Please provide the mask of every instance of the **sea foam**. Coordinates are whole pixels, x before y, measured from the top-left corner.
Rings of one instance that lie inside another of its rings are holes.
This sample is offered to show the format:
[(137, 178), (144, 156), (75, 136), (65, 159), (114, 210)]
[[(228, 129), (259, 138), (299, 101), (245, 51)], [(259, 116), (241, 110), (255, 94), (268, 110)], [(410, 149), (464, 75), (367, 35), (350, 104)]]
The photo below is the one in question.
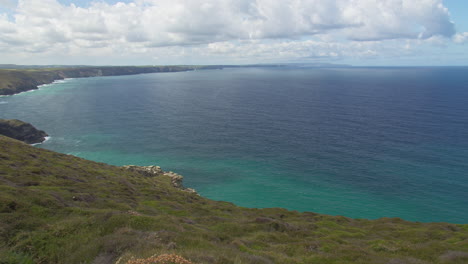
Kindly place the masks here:
[(46, 142), (52, 137), (48, 136), (44, 138), (46, 139), (43, 141), (43, 142), (31, 144), (29, 145), (33, 146), (45, 143)]

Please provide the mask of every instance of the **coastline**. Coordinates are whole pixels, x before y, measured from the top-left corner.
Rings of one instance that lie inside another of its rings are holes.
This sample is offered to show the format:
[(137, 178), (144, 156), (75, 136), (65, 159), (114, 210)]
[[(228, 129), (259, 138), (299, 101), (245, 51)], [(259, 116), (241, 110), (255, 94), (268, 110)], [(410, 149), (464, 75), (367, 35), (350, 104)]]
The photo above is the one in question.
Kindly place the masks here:
[[(72, 80), (77, 78), (65, 78), (63, 79), (59, 79), (55, 80), (50, 83), (42, 84), (38, 85), (36, 89), (34, 89), (23, 91), (17, 93), (4, 95), (0, 95), (0, 98), (5, 97), (27, 93), (28, 93), (40, 90), (40, 89), (54, 84), (63, 83), (67, 81), (68, 80)], [(0, 102), (0, 104), (5, 103), (7, 102)]]
[[(0, 224), (0, 229), (11, 236), (1, 236), (0, 242), (5, 245), (0, 252), (0, 259), (12, 259), (18, 263), (20, 258), (27, 258), (30, 262), (71, 263), (91, 262), (102, 263), (102, 254), (109, 254), (110, 263), (124, 263), (128, 260), (161, 252), (174, 252), (199, 263), (235, 263), (229, 260), (243, 258), (242, 263), (431, 263), (464, 263), (468, 258), (466, 250), (467, 225), (442, 222), (423, 223), (396, 218), (384, 217), (373, 220), (275, 208), (247, 208), (228, 202), (211, 200), (182, 185), (182, 176), (154, 166), (114, 166), (40, 148), (35, 148), (0, 137), (0, 146), (5, 147), (0, 154), (0, 187), (2, 191), (0, 197), (2, 217)], [(218, 191), (226, 191), (222, 186), (217, 186)], [(27, 231), (28, 237), (20, 236)], [(45, 248), (40, 245), (54, 245)]]
[[(248, 126), (237, 127), (229, 126), (222, 130), (226, 142), (206, 144), (196, 141), (200, 134), (181, 129), (189, 126), (197, 129), (216, 132), (210, 135), (216, 136), (217, 128), (226, 121), (203, 123), (199, 126), (191, 120), (201, 120), (199, 116), (210, 117), (215, 115), (211, 108), (221, 102), (240, 101), (231, 99), (233, 88), (226, 88), (233, 80), (226, 77), (235, 75), (236, 79), (246, 74), (257, 75), (267, 74), (264, 69), (228, 69), (221, 71), (205, 71), (82, 79), (77, 79), (61, 84), (40, 88), (38, 92), (1, 99), (9, 104), (0, 105), (5, 118), (13, 117), (32, 122), (54, 133), (53, 138), (39, 147), (76, 155), (85, 158), (115, 165), (135, 164), (140, 165), (156, 164), (187, 176), (186, 182), (208, 197), (250, 207), (280, 207), (301, 211), (311, 211), (333, 215), (342, 214), (349, 217), (374, 219), (386, 216), (398, 216), (407, 220), (427, 222), (444, 221), (458, 223), (466, 223), (466, 213), (456, 208), (463, 208), (463, 199), (452, 199), (463, 196), (451, 194), (430, 203), (424, 202), (434, 195), (427, 188), (418, 188), (409, 176), (404, 181), (412, 184), (388, 190), (389, 194), (402, 194), (390, 196), (379, 195), (377, 191), (386, 194), (385, 188), (365, 189), (373, 179), (355, 185), (347, 179), (349, 165), (357, 164), (361, 167), (382, 165), (371, 170), (367, 177), (386, 179), (385, 171), (391, 171), (397, 183), (390, 182), (389, 187), (399, 183), (399, 175), (428, 175), (435, 180), (438, 173), (431, 173), (424, 168), (432, 168), (430, 160), (421, 167), (421, 172), (394, 169), (399, 162), (390, 164), (362, 159), (352, 159), (355, 163), (343, 161), (333, 164), (340, 152), (351, 158), (353, 149), (344, 144), (330, 145), (334, 151), (340, 151), (317, 161), (326, 169), (334, 170), (346, 184), (325, 182), (323, 174), (309, 167), (314, 174), (309, 177), (303, 171), (309, 165), (305, 162), (285, 159), (289, 154), (283, 157), (263, 156), (247, 159), (240, 157), (231, 160), (231, 153), (250, 153), (237, 142), (249, 143), (249, 136), (236, 140), (237, 131), (250, 131)], [(180, 105), (184, 97), (193, 100), (203, 99), (204, 104), (198, 104), (207, 112), (190, 114), (186, 105)], [(219, 180), (219, 184), (212, 188), (212, 183), (205, 184), (205, 178), (216, 179), (216, 174), (233, 180)], [(348, 118), (338, 117), (337, 122), (340, 131), (347, 131)], [(187, 84), (183, 97), (173, 97), (175, 91), (182, 91), (176, 85), (182, 82)], [(439, 151), (448, 157), (457, 154), (457, 150), (447, 149), (447, 152)], [(294, 128), (289, 131), (294, 134), (298, 127), (302, 129), (301, 122), (293, 122)], [(286, 71), (273, 69), (268, 74), (279, 75)], [(235, 112), (242, 111), (244, 116), (249, 118), (249, 112), (236, 107)], [(411, 191), (409, 197), (414, 197), (409, 201), (404, 201), (406, 190)], [(263, 127), (270, 127), (259, 118), (256, 123)], [(204, 89), (191, 89), (192, 84), (203, 85)], [(398, 150), (385, 155), (398, 158)], [(182, 119), (166, 119), (181, 114), (186, 117)], [(248, 102), (251, 94), (246, 92), (242, 98)], [(205, 150), (219, 150), (215, 157)], [(207, 79), (211, 82), (194, 83), (194, 80)], [(430, 148), (421, 148), (424, 153), (433, 153)], [(308, 185), (308, 181), (316, 178), (313, 185)], [(286, 75), (291, 77), (292, 70), (287, 70)], [(395, 139), (388, 137), (390, 146)], [(84, 121), (83, 113), (88, 121), (97, 118), (92, 122)], [(380, 72), (372, 70), (364, 75)], [(388, 132), (393, 127), (383, 126)], [(315, 151), (311, 152), (320, 154), (329, 152)], [(312, 74), (317, 70), (305, 69)], [(151, 116), (144, 116), (152, 109)], [(316, 133), (314, 137), (320, 137), (322, 133)], [(350, 179), (354, 171), (349, 170)], [(207, 97), (210, 93), (218, 96)], [(302, 104), (301, 98), (295, 102)], [(105, 125), (95, 121), (105, 121)], [(82, 112), (78, 109), (91, 109)], [(315, 162), (316, 158), (312, 156), (311, 161)], [(354, 94), (362, 93), (356, 89)], [(278, 117), (278, 111), (272, 118)], [(274, 126), (282, 129), (286, 126)], [(285, 86), (279, 89), (286, 91)], [(274, 175), (288, 175), (283, 177)]]
[(47, 137), (43, 137), (45, 138), (44, 141), (36, 143), (29, 144), (32, 146), (40, 145), (48, 141), (48, 139), (49, 141), (51, 137), (49, 136), (45, 136)]
[(85, 66), (86, 67), (30, 69), (0, 69), (0, 96), (8, 96), (39, 89), (42, 86), (69, 79), (78, 78), (96, 77), (101, 76), (111, 76), (132, 75), (148, 73), (169, 72), (175, 72), (199, 70), (212, 69), (222, 69), (224, 66), (105, 66), (101, 67)]

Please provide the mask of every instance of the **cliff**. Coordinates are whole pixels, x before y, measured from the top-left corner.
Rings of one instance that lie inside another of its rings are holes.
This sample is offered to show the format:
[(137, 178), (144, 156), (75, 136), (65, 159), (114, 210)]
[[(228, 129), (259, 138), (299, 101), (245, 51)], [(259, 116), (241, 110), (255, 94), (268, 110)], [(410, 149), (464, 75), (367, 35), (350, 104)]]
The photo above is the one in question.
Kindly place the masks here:
[(28, 123), (19, 120), (13, 119), (0, 119), (0, 135), (2, 135), (22, 141), (29, 144), (39, 143), (43, 142), (48, 135), (44, 131), (36, 129), (35, 127)]
[(77, 78), (101, 76), (131, 75), (136, 74), (163, 72), (171, 72), (188, 71), (198, 69), (218, 69), (222, 66), (113, 66), (99, 67), (81, 66), (83, 67), (65, 68), (43, 68), (21, 69), (0, 69), (0, 95), (10, 95), (30, 90), (37, 89), (39, 85), (51, 83), (56, 80), (60, 80), (66, 78)]
[(34, 147), (8, 137), (0, 136), (0, 263), (166, 263), (149, 261), (168, 259), (177, 263), (264, 263), (380, 263), (385, 264), (408, 263), (468, 263), (468, 225), (441, 223), (414, 223), (395, 218), (369, 220), (291, 211), (279, 208), (261, 209), (242, 208), (226, 202), (214, 201), (204, 198), (181, 186), (181, 178), (156, 166), (142, 167), (133, 166), (119, 167), (91, 161)]

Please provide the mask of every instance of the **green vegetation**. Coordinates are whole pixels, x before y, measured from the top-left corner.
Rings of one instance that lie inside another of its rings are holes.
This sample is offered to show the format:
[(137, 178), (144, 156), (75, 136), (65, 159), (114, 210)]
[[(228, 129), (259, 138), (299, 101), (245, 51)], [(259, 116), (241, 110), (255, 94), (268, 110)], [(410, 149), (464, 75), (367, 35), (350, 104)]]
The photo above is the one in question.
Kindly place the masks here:
[(180, 256), (181, 264), (184, 259), (194, 263), (373, 263), (391, 264), (406, 263), (468, 263), (468, 225), (441, 223), (414, 223), (395, 218), (384, 218), (376, 220), (352, 219), (340, 216), (331, 216), (312, 213), (301, 213), (278, 208), (262, 209), (251, 209), (239, 207), (230, 203), (213, 201), (174, 187), (169, 177), (162, 175), (155, 177), (146, 176), (140, 172), (86, 160), (34, 147), (0, 135), (0, 263), (126, 263), (140, 259), (149, 259), (153, 256), (168, 254)]
[(66, 78), (75, 78), (99, 76), (107, 76), (126, 75), (161, 72), (170, 72), (187, 71), (199, 69), (217, 69), (222, 67), (220, 66), (106, 66), (100, 67), (82, 66), (80, 67), (43, 68), (30, 68), (0, 69), (0, 95), (10, 95), (30, 90), (37, 89), (38, 84), (39, 85), (51, 83), (56, 80), (60, 80)]

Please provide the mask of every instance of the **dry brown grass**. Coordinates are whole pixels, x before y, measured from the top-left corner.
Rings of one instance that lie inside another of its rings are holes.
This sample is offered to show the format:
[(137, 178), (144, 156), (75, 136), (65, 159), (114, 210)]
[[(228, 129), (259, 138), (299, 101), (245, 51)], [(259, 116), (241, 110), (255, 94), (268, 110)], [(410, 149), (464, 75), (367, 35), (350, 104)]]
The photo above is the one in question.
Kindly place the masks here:
[(130, 260), (125, 264), (196, 264), (178, 255), (172, 254), (163, 254), (158, 256), (154, 256), (144, 259), (138, 259)]

